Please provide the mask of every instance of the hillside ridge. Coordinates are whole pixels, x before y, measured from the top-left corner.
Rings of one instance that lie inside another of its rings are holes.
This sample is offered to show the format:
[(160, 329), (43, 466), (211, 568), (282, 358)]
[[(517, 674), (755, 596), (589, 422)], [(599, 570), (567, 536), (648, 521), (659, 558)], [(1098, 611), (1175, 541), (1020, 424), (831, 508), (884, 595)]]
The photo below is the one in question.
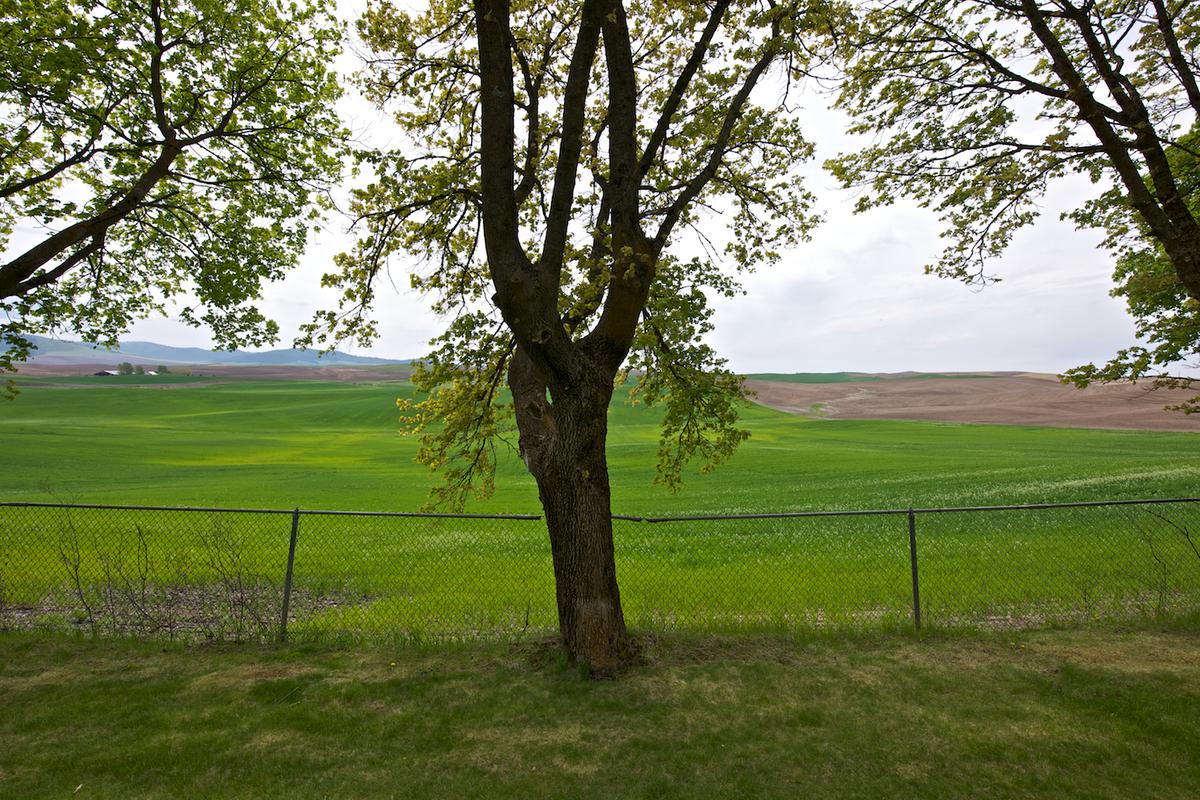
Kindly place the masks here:
[(279, 349), (258, 352), (244, 351), (218, 351), (195, 347), (177, 347), (145, 341), (127, 341), (112, 350), (83, 342), (38, 336), (29, 336), (36, 349), (28, 363), (46, 365), (57, 363), (111, 365), (122, 360), (136, 364), (313, 366), (377, 366), (410, 364), (412, 360), (403, 360), (353, 355), (337, 351), (323, 353), (317, 350)]

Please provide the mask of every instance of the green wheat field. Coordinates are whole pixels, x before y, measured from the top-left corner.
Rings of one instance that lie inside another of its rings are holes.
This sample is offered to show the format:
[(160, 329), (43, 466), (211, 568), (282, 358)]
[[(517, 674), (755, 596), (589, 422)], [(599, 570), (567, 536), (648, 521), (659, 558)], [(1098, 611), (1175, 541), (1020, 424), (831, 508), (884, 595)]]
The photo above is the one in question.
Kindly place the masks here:
[[(167, 384), (130, 379), (24, 379), (18, 400), (0, 406), (0, 445), (10, 465), (0, 501), (306, 510), (417, 512), (437, 478), (412, 460), (417, 444), (399, 430), (394, 400), (412, 393), (410, 384), (194, 379)], [(735, 457), (711, 475), (692, 474), (677, 495), (652, 485), (658, 416), (619, 397), (610, 411), (609, 460), (617, 515), (660, 516), (1034, 503), (1200, 496), (1200, 438), (1197, 434), (1033, 428), (924, 422), (812, 420), (751, 405), (743, 415), (751, 437)], [(20, 627), (53, 627), (177, 637), (266, 638), (277, 632), (292, 514), (56, 509), (0, 506), (0, 623)], [(902, 515), (616, 523), (618, 572), (627, 619), (637, 628), (719, 631), (910, 627), (914, 622), (908, 523)], [(923, 623), (943, 627), (1033, 627), (1192, 613), (1200, 601), (1200, 504), (1178, 504), (916, 515)], [(298, 524), (289, 635), (430, 640), (511, 637), (554, 628), (554, 593), (545, 530), (538, 520), (302, 515)], [(496, 494), (465, 509), (475, 514), (538, 514), (537, 491), (513, 451), (502, 446)]]

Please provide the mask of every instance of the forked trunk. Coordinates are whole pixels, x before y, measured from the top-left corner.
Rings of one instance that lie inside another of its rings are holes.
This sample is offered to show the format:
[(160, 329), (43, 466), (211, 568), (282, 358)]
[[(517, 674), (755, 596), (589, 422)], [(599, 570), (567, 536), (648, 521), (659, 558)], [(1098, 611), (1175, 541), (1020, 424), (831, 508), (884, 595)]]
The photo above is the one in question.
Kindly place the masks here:
[(605, 451), (607, 431), (607, 409), (612, 392), (612, 380), (602, 378), (559, 391), (551, 403), (545, 385), (528, 359), (518, 352), (508, 375), (516, 403), (522, 457), (537, 483), (549, 533), (555, 578), (557, 606), (561, 639), (571, 660), (585, 666), (594, 678), (611, 675), (632, 657), (633, 652), (622, 612), (615, 568), (610, 492)]

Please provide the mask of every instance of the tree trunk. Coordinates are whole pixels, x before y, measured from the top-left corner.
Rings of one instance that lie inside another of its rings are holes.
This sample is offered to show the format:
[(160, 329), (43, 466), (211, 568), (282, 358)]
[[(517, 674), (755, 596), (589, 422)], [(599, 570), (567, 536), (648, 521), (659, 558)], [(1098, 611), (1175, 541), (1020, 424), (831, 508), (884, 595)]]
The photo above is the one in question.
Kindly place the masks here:
[(509, 383), (515, 400), (521, 455), (537, 483), (551, 543), (560, 634), (570, 660), (585, 666), (593, 677), (609, 677), (634, 656), (622, 612), (615, 568), (610, 489), (606, 462), (607, 412), (613, 389), (612, 376), (603, 375), (607, 370), (589, 371), (585, 380), (570, 386), (553, 387), (549, 392), (541, 372), (519, 348), (509, 369)]
[(1200, 300), (1200, 228), (1189, 218), (1192, 235), (1180, 235), (1160, 240), (1171, 264), (1188, 295), (1194, 299)]

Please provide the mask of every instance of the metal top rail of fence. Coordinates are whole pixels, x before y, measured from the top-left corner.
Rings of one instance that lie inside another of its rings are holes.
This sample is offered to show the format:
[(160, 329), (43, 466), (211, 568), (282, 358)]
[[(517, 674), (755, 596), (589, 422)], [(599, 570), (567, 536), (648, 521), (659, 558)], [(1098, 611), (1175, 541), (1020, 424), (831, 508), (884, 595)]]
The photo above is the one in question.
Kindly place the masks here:
[(415, 518), (438, 518), (500, 520), (540, 520), (541, 515), (519, 514), (491, 514), (384, 511), (291, 509), (141, 505), (121, 504), (54, 503), (45, 502), (2, 501), (0, 507), (27, 508), (50, 508), (141, 511), (222, 513), (239, 514), (293, 515), (298, 512), (304, 515)]
[[(549, 543), (538, 514), (403, 512), (0, 501), (0, 628), (84, 630), (97, 634), (238, 640), (322, 636), (432, 640), (516, 636), (556, 629), (555, 586)], [(1029, 627), (1151, 617), (1156, 619), (1200, 614), (1200, 496), (948, 507), (879, 508), (660, 516), (613, 514), (617, 566), (626, 618), (634, 627), (722, 632), (875, 627)]]
[[(612, 514), (612, 520), (652, 523), (735, 520), (801, 519), (805, 518), (896, 515), (1035, 510), (1200, 503), (1200, 497), (1173, 497), (988, 505), (933, 507), (914, 506), (889, 508), (813, 510), (805, 511), (756, 512), (732, 514), (707, 514), (663, 516)], [(220, 513), (245, 514), (294, 515), (369, 517), (392, 517), (399, 518), (505, 520), (537, 521), (543, 518), (538, 514), (383, 511), (220, 507), (74, 503), (31, 501), (0, 501), (0, 507)]]

